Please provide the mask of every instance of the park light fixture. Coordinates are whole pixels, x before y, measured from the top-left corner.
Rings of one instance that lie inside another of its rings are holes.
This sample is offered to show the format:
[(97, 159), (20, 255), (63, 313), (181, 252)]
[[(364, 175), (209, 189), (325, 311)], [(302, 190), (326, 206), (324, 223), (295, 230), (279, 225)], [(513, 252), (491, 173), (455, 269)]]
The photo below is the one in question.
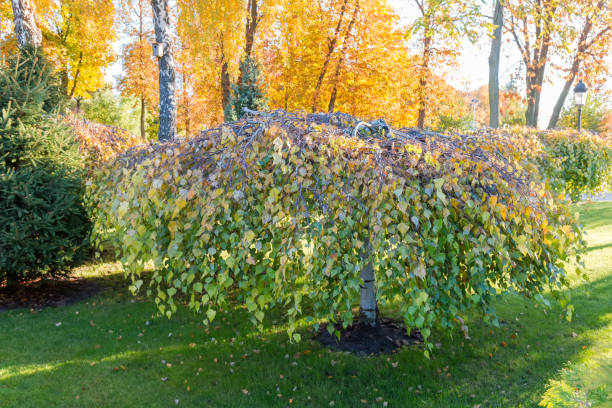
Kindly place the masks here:
[(574, 89), (574, 102), (578, 109), (578, 131), (582, 130), (581, 129), (581, 125), (582, 107), (586, 104), (587, 94), (587, 87), (581, 79)]
[(477, 130), (476, 111), (476, 109), (479, 103), (479, 101), (477, 98), (473, 98), (471, 101), (472, 113), (472, 117), (471, 126), (472, 130)]

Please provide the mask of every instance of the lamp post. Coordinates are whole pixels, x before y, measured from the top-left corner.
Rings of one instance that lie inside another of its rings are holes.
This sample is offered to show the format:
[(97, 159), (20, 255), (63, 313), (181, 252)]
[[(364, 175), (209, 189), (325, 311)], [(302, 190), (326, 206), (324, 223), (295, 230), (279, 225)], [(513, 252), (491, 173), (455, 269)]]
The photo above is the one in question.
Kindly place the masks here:
[(476, 130), (477, 129), (476, 112), (476, 108), (479, 102), (479, 100), (475, 98), (474, 97), (471, 101), (472, 113), (472, 117), (471, 126), (472, 130)]
[(587, 87), (581, 79), (574, 89), (574, 101), (576, 106), (578, 110), (578, 123), (577, 127), (579, 132), (581, 131), (581, 125), (582, 107), (586, 104), (587, 92)]

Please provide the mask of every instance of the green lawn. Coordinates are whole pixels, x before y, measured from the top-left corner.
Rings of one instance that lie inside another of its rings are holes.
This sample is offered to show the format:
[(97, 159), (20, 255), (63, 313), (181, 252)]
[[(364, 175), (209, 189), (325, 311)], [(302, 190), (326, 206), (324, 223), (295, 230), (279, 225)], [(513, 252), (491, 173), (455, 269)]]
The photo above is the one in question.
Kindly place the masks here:
[(599, 370), (597, 379), (592, 379), (589, 369), (593, 363), (612, 363), (612, 202), (580, 205), (581, 218), (588, 231), (589, 252), (586, 260), (590, 283), (576, 281), (569, 290), (576, 310), (571, 324), (562, 318), (558, 307), (546, 314), (521, 298), (506, 296), (498, 301), (497, 310), (503, 322), (501, 329), (493, 329), (476, 321), (470, 322), (471, 341), (439, 335), (435, 341), (438, 347), (431, 360), (427, 360), (418, 348), (409, 348), (390, 356), (363, 358), (327, 350), (310, 341), (309, 331), (305, 328), (301, 344), (290, 344), (282, 326), (282, 314), (271, 315), (270, 330), (262, 335), (254, 330), (241, 307), (236, 306), (219, 313), (208, 333), (199, 323), (200, 319), (189, 312), (180, 312), (171, 321), (156, 315), (153, 303), (131, 297), (116, 264), (102, 264), (81, 268), (78, 273), (103, 282), (109, 288), (96, 297), (70, 306), (48, 309), (34, 314), (26, 309), (0, 313), (0, 407), (304, 407), (515, 407), (534, 407), (540, 402), (550, 381), (563, 380), (571, 373), (571, 387), (590, 393), (592, 388), (605, 396), (607, 383), (612, 387), (610, 371)]

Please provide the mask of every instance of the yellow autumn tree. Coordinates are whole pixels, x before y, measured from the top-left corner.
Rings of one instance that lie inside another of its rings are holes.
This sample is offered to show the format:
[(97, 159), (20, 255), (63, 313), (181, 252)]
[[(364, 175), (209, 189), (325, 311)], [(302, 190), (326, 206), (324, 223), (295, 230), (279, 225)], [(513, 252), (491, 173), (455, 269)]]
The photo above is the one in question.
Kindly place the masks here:
[[(399, 126), (407, 126), (416, 123), (418, 101), (415, 97), (418, 85), (416, 81), (418, 57), (413, 55), (400, 28), (399, 18), (386, 0), (330, 0), (319, 2), (311, 2), (303, 0), (284, 0), (277, 8), (276, 25), (270, 27), (265, 36), (264, 66), (269, 86), (268, 93), (271, 107), (278, 107), (289, 110), (330, 111), (337, 110), (363, 117), (386, 117)], [(438, 77), (433, 77), (432, 88), (442, 95), (444, 82)], [(433, 98), (431, 102), (434, 106), (438, 102)]]
[(112, 46), (116, 38), (114, 22), (115, 14), (115, 8), (112, 0), (35, 0), (39, 16), (39, 20), (43, 34), (43, 46), (50, 59), (54, 63), (60, 74), (65, 92), (70, 97), (80, 98), (89, 96), (89, 92), (95, 91), (104, 85), (103, 69), (112, 63), (115, 57)]
[(246, 18), (246, 0), (229, 0), (221, 2), (215, 1), (179, 0), (178, 33), (184, 49), (186, 59), (189, 54), (189, 65), (196, 75), (191, 78), (190, 88), (208, 108), (208, 113), (204, 119), (204, 124), (220, 123), (224, 118), (224, 109), (229, 102), (231, 86), (231, 78), (237, 75), (239, 64), (239, 56), (244, 44), (243, 25)]

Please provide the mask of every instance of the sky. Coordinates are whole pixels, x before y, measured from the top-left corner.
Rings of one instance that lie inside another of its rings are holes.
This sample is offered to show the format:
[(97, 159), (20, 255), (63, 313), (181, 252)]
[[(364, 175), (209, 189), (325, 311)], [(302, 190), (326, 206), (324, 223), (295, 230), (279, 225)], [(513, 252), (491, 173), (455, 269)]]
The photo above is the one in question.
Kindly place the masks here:
[[(457, 64), (450, 69), (446, 69), (446, 80), (457, 89), (464, 91), (473, 91), (488, 83), (488, 59), (490, 43), (489, 37), (483, 35), (479, 41), (475, 44), (465, 41), (462, 47), (462, 51), (457, 60)], [(542, 89), (539, 122), (539, 127), (546, 127), (554, 106), (563, 85), (563, 78), (548, 71), (547, 78)], [(500, 62), (500, 86), (507, 84), (511, 76), (520, 66), (521, 57), (514, 43), (502, 41), (502, 58)], [(402, 21), (406, 23), (414, 20), (416, 11), (413, 0), (389, 0), (390, 5), (395, 8)], [(116, 79), (121, 75), (122, 69), (120, 58), (106, 72), (108, 80), (116, 84)], [(493, 15), (493, 1), (485, 0), (484, 12)], [(115, 51), (121, 56), (122, 40), (120, 39), (115, 45)], [(607, 88), (612, 90), (612, 76), (607, 80)], [(571, 103), (573, 95), (569, 94), (566, 104)], [(609, 58), (609, 64), (612, 65), (612, 54)]]

